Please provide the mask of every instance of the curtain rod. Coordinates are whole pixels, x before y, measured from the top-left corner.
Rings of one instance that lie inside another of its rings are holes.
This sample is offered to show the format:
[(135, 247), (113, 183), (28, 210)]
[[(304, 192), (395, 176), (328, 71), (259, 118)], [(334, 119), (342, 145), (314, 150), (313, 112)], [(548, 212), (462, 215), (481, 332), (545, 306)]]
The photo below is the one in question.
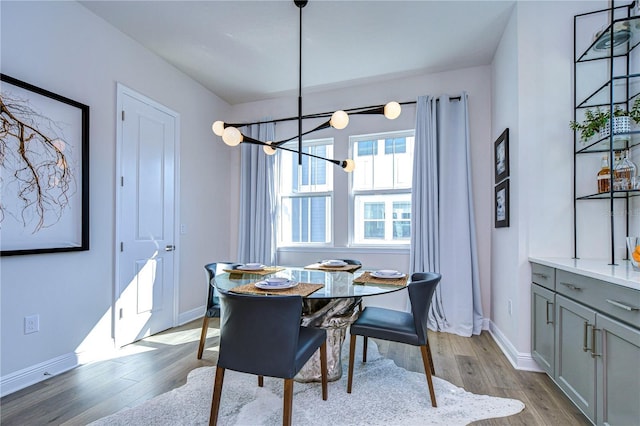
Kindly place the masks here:
[[(228, 124), (231, 126), (240, 127), (258, 124), (275, 123), (289, 121), (298, 120), (299, 116), (294, 116), (296, 117), (291, 117), (269, 120), (260, 121), (244, 123), (238, 123)], [(381, 108), (385, 105), (372, 105), (374, 106), (360, 107), (347, 109), (343, 110), (348, 113), (351, 112), (355, 114), (362, 113), (366, 111), (371, 110), (377, 108)], [(330, 117), (334, 112), (323, 112), (325, 113), (320, 113), (304, 115), (301, 117), (302, 119), (317, 118), (325, 118)], [(406, 105), (415, 104), (417, 101), (408, 101), (404, 102), (400, 102), (400, 105)], [(457, 96), (455, 97), (450, 97), (449, 100), (452, 101), (460, 101), (462, 96)]]

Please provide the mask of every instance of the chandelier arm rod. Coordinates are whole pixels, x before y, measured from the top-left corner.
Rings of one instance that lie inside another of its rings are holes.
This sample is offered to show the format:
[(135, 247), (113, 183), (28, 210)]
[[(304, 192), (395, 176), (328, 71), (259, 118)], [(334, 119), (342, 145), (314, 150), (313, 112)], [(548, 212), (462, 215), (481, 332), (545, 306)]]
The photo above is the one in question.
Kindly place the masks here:
[[(276, 123), (289, 121), (298, 120), (298, 116), (284, 118), (260, 121), (243, 123), (225, 123), (225, 127), (240, 127), (258, 124)], [(331, 117), (334, 111), (329, 112), (318, 113), (303, 115), (302, 119), (324, 118)], [(345, 112), (350, 113), (356, 113), (361, 110), (369, 110), (384, 107), (384, 105), (375, 105), (371, 106), (361, 107), (356, 107), (348, 109), (344, 109)], [(404, 102), (400, 102), (399, 105), (406, 105), (415, 104), (415, 101), (408, 101)], [(454, 98), (450, 98), (453, 100)]]
[(336, 160), (323, 157), (309, 153), (304, 152), (282, 146), (275, 146), (247, 136), (243, 136), (243, 143), (248, 143), (257, 145), (268, 146), (272, 148), (275, 148), (298, 154), (299, 156), (303, 155), (327, 161), (339, 166), (344, 167), (344, 161)]
[[(330, 121), (327, 121), (312, 129), (302, 133), (301, 136), (304, 136), (317, 131), (331, 127), (330, 125)], [(286, 139), (272, 142), (271, 146), (277, 147), (278, 146), (296, 139), (296, 138), (300, 138), (301, 139), (300, 135), (299, 135)]]
[[(243, 123), (225, 123), (224, 127), (241, 127), (258, 124), (276, 123), (297, 120), (298, 116), (288, 117), (277, 119)], [(344, 110), (345, 112), (355, 114), (364, 114), (364, 112), (357, 112), (359, 111), (372, 110), (377, 108), (384, 107), (384, 105), (372, 105), (374, 106), (356, 107)], [(326, 112), (303, 115), (302, 119), (324, 118), (329, 117), (333, 114), (333, 110), (332, 112)], [(401, 105), (408, 105), (415, 104), (417, 101), (407, 101), (398, 103)], [(457, 101), (462, 100), (460, 96), (450, 98), (451, 101)]]

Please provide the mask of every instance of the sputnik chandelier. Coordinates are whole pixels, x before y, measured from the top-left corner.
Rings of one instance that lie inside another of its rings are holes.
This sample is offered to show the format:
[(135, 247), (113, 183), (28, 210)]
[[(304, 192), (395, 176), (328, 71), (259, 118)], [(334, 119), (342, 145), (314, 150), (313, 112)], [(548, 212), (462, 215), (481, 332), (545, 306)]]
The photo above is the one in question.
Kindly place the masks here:
[[(397, 101), (390, 102), (385, 105), (380, 105), (340, 110), (330, 113), (322, 113), (306, 115), (302, 115), (302, 10), (307, 4), (309, 0), (294, 0), (294, 4), (299, 8), (299, 50), (298, 113), (297, 117), (291, 117), (271, 121), (276, 122), (298, 120), (298, 134), (287, 139), (276, 141), (261, 141), (245, 135), (237, 128), (259, 123), (227, 123), (220, 121), (215, 121), (212, 126), (213, 133), (221, 137), (224, 143), (230, 146), (236, 146), (243, 142), (263, 146), (264, 152), (268, 155), (274, 155), (278, 149), (298, 153), (298, 163), (302, 165), (302, 155), (315, 158), (330, 162), (341, 167), (347, 172), (352, 172), (356, 166), (352, 159), (338, 160), (326, 158), (302, 151), (302, 136), (331, 127), (340, 130), (345, 128), (349, 122), (349, 115), (366, 114), (376, 114), (383, 115), (389, 119), (396, 119), (401, 114), (401, 106)], [(315, 118), (330, 118), (311, 130), (302, 132), (302, 120)], [(298, 144), (297, 150), (282, 146), (297, 138)], [(262, 124), (270, 121), (262, 121)]]

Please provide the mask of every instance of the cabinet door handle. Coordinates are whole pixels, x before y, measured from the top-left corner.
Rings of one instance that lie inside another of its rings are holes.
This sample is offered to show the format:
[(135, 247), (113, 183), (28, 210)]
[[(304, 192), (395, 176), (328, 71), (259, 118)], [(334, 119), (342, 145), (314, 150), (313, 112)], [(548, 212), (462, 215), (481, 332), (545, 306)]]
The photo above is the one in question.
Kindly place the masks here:
[(613, 300), (607, 299), (606, 300), (607, 302), (617, 307), (624, 309), (628, 311), (636, 311), (640, 310), (640, 308), (626, 305), (622, 303)]
[(553, 303), (547, 300), (546, 303), (546, 324), (553, 324), (553, 320), (550, 320), (549, 313), (549, 306), (553, 306)]
[(589, 350), (588, 343), (588, 327), (590, 326), (587, 320), (584, 322), (583, 335), (583, 351), (586, 352)]
[(545, 274), (537, 272), (535, 272), (531, 273), (535, 276), (537, 276), (545, 280), (548, 279), (548, 276)]
[(598, 329), (594, 326), (592, 326), (591, 337), (592, 340), (591, 345), (591, 357), (593, 358), (601, 356), (601, 354), (599, 354), (595, 353), (596, 337), (596, 331), (598, 331), (601, 329)]
[(582, 288), (570, 283), (562, 282), (559, 283), (567, 287), (572, 290), (579, 291), (583, 290), (582, 289)]

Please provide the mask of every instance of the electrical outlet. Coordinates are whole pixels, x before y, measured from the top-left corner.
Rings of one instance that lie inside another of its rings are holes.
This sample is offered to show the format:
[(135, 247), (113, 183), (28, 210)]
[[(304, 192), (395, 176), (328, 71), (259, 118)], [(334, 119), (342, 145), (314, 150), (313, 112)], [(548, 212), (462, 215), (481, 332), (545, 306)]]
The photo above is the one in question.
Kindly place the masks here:
[(24, 318), (24, 334), (29, 334), (34, 333), (39, 331), (39, 315), (35, 314), (37, 315), (34, 315), (28, 316)]
[(510, 300), (508, 300), (508, 313), (511, 317), (512, 313), (512, 301)]
[(180, 225), (180, 233), (184, 235), (185, 234), (187, 234), (187, 225), (183, 223), (183, 224)]

